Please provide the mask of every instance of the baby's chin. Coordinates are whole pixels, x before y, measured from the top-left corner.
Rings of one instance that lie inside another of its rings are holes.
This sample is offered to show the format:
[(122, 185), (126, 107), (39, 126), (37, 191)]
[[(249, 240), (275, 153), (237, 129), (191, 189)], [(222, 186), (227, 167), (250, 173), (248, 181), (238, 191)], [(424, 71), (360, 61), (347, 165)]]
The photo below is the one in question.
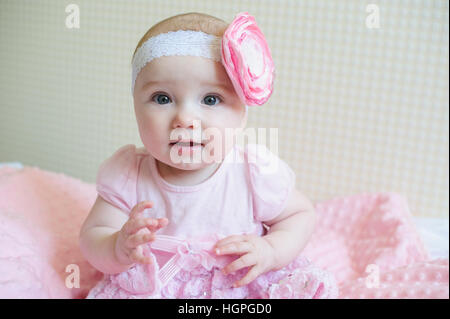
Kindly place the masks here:
[(164, 165), (165, 164), (173, 168), (174, 168), (187, 171), (194, 171), (216, 164), (215, 162), (209, 163), (201, 162), (203, 163), (177, 163), (177, 164), (169, 162), (170, 163), (165, 163), (164, 161)]
[(167, 161), (160, 161), (160, 165), (162, 163), (161, 162), (165, 165), (169, 166), (171, 170), (190, 171), (195, 171), (203, 169), (209, 167), (213, 165), (217, 165), (217, 163), (213, 161), (214, 162), (208, 163), (210, 162), (194, 163), (185, 163), (187, 162), (175, 163), (171, 162), (170, 159)]

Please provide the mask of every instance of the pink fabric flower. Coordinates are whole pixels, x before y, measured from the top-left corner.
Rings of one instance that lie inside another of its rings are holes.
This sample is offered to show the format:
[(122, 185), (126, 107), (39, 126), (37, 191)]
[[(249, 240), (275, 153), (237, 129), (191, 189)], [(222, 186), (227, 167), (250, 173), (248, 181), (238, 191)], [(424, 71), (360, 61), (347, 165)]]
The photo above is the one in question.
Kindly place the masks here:
[(250, 106), (264, 104), (269, 98), (273, 91), (274, 69), (274, 65), (268, 45), (263, 34), (257, 25), (254, 17), (245, 12), (238, 14), (226, 30), (222, 38), (222, 62), (227, 72), (240, 99)]

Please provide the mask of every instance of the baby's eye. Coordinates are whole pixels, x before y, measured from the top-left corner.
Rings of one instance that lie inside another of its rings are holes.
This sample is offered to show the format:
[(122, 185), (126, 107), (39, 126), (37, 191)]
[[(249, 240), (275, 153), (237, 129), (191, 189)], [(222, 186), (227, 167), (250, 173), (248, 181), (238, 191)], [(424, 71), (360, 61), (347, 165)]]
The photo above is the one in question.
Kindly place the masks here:
[[(218, 104), (221, 100), (218, 96), (213, 95), (209, 95), (205, 97), (204, 101), (207, 102), (204, 104), (210, 105), (214, 105)], [(213, 104), (208, 104), (211, 103)], [(218, 103), (215, 103), (216, 102)]]
[(155, 101), (155, 97), (156, 98), (156, 102), (159, 104), (165, 104), (169, 103), (170, 99), (167, 95), (163, 94), (155, 94), (157, 95), (153, 96), (152, 101)]

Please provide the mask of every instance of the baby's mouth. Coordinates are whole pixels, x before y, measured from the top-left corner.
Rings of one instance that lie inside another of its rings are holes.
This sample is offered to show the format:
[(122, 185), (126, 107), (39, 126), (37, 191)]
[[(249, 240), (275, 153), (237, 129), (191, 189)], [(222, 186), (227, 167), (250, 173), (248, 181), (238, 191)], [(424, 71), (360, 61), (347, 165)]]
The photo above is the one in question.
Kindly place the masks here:
[(191, 141), (179, 141), (175, 142), (172, 142), (168, 145), (177, 145), (187, 147), (198, 146), (196, 145), (204, 146), (204, 144)]

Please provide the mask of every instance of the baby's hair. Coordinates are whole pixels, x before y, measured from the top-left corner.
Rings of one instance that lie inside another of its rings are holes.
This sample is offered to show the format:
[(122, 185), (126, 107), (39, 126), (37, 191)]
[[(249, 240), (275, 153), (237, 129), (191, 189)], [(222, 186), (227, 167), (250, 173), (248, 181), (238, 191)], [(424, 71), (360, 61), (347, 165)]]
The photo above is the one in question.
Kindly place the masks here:
[(133, 54), (133, 58), (139, 47), (148, 39), (159, 34), (172, 31), (185, 30), (200, 31), (220, 37), (222, 36), (228, 26), (228, 23), (216, 17), (201, 13), (192, 12), (188, 13), (173, 16), (161, 21), (151, 27), (140, 40)]

